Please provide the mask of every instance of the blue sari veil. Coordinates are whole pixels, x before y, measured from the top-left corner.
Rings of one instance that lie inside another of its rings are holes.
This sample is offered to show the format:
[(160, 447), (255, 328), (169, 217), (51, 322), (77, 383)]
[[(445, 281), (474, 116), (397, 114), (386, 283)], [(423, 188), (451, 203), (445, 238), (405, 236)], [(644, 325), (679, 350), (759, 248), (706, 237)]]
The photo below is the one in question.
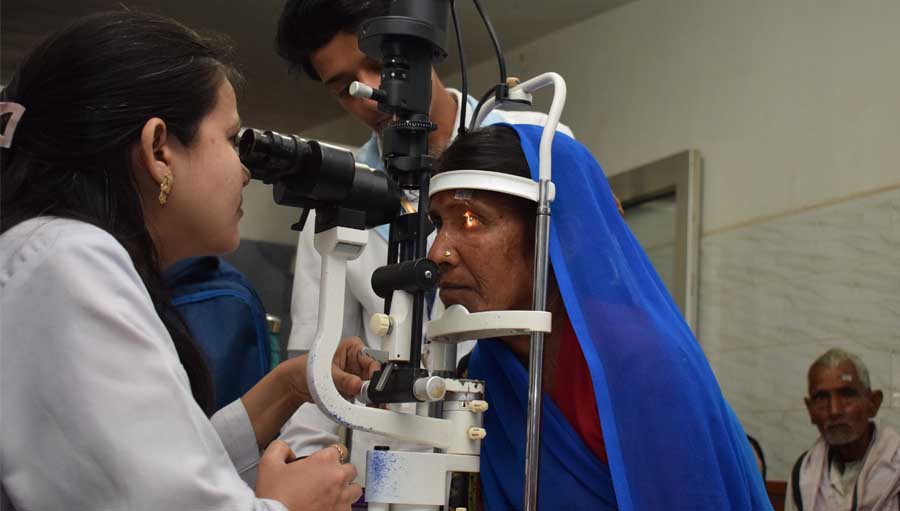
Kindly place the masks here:
[[(553, 180), (557, 189), (551, 217), (550, 252), (552, 266), (568, 314), (589, 368), (609, 461), (608, 466), (596, 459), (548, 397), (544, 398), (539, 509), (618, 509), (624, 511), (735, 511), (772, 509), (745, 432), (721, 393), (713, 373), (695, 337), (641, 247), (618, 212), (603, 170), (585, 147), (568, 136), (556, 132), (552, 150)], [(469, 377), (485, 379), (490, 408), (484, 417), (488, 435), (483, 444), (481, 465), (483, 498), (487, 510), (521, 509), (524, 481), (525, 420), (527, 408), (527, 368), (498, 341), (480, 341), (471, 355)], [(538, 178), (539, 150), (542, 126), (510, 125), (518, 134), (534, 180)]]

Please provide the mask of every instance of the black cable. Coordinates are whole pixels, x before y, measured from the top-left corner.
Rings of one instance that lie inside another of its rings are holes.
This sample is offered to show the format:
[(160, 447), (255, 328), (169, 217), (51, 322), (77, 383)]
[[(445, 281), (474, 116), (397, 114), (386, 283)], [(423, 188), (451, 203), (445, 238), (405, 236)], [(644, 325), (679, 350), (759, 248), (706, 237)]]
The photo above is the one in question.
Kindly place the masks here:
[(502, 52), (495, 32), (488, 18), (484, 13), (479, 0), (473, 0), (474, 3), (490, 35), (497, 56), (500, 73), (500, 84), (507, 84), (507, 74), (505, 58)]
[(453, 23), (456, 36), (460, 61), (461, 67), (462, 93), (460, 108), (460, 117), (458, 131), (458, 135), (463, 135), (466, 130), (465, 122), (468, 98), (468, 88), (466, 62), (456, 10), (455, 4), (455, 0), (450, 0), (450, 4)]
[(489, 89), (488, 89), (484, 95), (480, 99), (478, 103), (471, 119), (469, 129), (471, 130), (475, 129), (475, 123), (477, 119), (483, 105), (489, 96), (495, 93), (495, 92), (498, 87), (497, 83)]

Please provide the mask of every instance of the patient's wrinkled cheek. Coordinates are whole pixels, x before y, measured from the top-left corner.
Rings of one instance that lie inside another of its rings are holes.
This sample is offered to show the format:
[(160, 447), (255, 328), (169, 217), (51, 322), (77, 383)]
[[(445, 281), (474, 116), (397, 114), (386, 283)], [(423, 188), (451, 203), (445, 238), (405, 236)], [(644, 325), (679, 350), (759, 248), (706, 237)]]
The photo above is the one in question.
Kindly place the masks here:
[(514, 217), (507, 217), (491, 226), (489, 235), (484, 236), (479, 247), (471, 247), (479, 253), (476, 277), (482, 285), (484, 297), (490, 304), (490, 309), (497, 310), (530, 308), (531, 303), (533, 272), (531, 258), (527, 256), (530, 251), (525, 247), (524, 224)]

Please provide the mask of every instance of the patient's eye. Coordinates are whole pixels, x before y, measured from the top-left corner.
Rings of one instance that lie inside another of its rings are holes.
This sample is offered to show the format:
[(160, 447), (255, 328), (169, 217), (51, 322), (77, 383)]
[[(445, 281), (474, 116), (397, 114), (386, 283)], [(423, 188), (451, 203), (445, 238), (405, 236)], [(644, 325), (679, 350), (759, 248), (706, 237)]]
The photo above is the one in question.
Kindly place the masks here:
[(463, 215), (464, 223), (465, 227), (470, 228), (476, 227), (481, 224), (481, 219), (470, 211), (466, 211)]

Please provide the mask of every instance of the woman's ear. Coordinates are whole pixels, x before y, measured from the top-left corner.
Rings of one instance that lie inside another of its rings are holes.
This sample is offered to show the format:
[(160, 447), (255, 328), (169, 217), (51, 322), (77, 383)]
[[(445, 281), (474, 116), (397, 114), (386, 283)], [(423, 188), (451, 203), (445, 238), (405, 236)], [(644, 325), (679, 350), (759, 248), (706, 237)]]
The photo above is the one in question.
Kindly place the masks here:
[(157, 184), (161, 183), (165, 177), (173, 171), (171, 167), (173, 155), (172, 139), (163, 120), (155, 117), (148, 120), (144, 125), (141, 131), (140, 139), (134, 154), (136, 166), (136, 170), (146, 172), (147, 176)]

